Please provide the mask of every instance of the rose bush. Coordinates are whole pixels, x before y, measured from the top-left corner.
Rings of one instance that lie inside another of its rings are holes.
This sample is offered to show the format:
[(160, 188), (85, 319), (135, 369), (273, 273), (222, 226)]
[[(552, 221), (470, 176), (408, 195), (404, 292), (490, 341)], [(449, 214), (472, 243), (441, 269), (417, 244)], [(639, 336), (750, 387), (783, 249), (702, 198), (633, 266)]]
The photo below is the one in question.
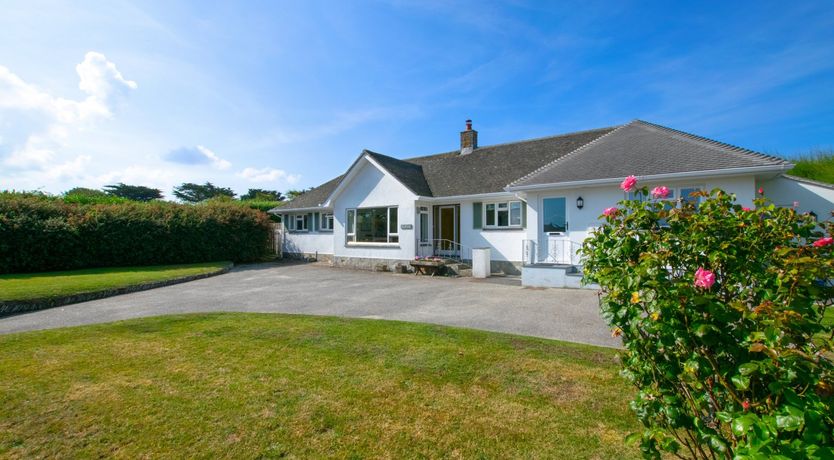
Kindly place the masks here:
[[(658, 458), (663, 452), (682, 458), (834, 458), (834, 371), (831, 327), (823, 324), (823, 315), (832, 302), (834, 270), (834, 248), (831, 221), (817, 225), (810, 217), (797, 214), (794, 209), (776, 207), (759, 195), (753, 209), (739, 206), (731, 195), (718, 190), (695, 193), (700, 200), (622, 200), (617, 210), (605, 210), (604, 224), (582, 245), (586, 281), (599, 283), (601, 308), (615, 336), (620, 335), (625, 349), (620, 355), (624, 376), (638, 388), (631, 406), (646, 429), (628, 438), (639, 443), (646, 458)], [(628, 180), (621, 188), (636, 191), (636, 180)], [(646, 187), (637, 195), (650, 196)]]

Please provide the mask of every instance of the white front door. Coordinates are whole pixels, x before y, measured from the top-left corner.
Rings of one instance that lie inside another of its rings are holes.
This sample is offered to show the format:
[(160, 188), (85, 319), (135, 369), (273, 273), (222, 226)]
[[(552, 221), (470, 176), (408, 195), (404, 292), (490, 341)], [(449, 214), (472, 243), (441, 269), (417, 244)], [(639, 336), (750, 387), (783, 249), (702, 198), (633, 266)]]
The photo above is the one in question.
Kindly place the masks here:
[(546, 263), (566, 264), (570, 264), (572, 259), (571, 250), (571, 242), (568, 233), (567, 208), (567, 201), (565, 197), (549, 197), (542, 200), (542, 222), (540, 238), (542, 251), (539, 255), (539, 260)]

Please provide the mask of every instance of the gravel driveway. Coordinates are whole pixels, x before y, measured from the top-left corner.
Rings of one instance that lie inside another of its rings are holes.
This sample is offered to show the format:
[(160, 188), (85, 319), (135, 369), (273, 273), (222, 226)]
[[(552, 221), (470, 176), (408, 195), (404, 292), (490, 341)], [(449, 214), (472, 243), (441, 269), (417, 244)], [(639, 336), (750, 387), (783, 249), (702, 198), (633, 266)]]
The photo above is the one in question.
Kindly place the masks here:
[(596, 292), (588, 290), (551, 289), (530, 289), (489, 280), (438, 278), (339, 269), (313, 264), (263, 264), (237, 267), (227, 274), (182, 284), (8, 317), (0, 319), (0, 333), (5, 333), (98, 323), (165, 314), (220, 311), (293, 313), (411, 321), (472, 328), (615, 347), (621, 343), (613, 338), (599, 314)]

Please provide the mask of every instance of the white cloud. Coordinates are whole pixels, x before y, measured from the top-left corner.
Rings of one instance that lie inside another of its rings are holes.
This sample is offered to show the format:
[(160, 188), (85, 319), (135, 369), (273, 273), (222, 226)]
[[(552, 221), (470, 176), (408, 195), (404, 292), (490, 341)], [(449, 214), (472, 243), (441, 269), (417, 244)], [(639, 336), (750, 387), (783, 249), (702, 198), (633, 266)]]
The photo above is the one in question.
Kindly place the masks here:
[(209, 160), (214, 168), (221, 170), (227, 169), (231, 166), (230, 162), (221, 158), (212, 151), (205, 147), (197, 144), (196, 149)]
[(34, 169), (44, 171), (47, 178), (64, 177), (72, 168), (56, 172), (61, 165), (80, 165), (89, 156), (81, 155), (64, 162), (58, 153), (66, 146), (71, 135), (88, 124), (100, 119), (110, 118), (119, 99), (138, 86), (134, 81), (126, 80), (112, 62), (108, 61), (104, 55), (91, 51), (86, 54), (84, 60), (75, 67), (79, 77), (79, 87), (87, 96), (79, 101), (54, 96), (25, 81), (5, 67), (0, 67), (0, 119), (8, 120), (0, 124), (3, 133), (1, 149), (12, 152), (1, 162), (5, 166), (22, 170)]
[(259, 183), (262, 182), (270, 182), (283, 181), (288, 184), (292, 185), (298, 182), (300, 178), (300, 175), (289, 174), (282, 170), (273, 168), (257, 168), (247, 167), (238, 173), (237, 175), (251, 182)]

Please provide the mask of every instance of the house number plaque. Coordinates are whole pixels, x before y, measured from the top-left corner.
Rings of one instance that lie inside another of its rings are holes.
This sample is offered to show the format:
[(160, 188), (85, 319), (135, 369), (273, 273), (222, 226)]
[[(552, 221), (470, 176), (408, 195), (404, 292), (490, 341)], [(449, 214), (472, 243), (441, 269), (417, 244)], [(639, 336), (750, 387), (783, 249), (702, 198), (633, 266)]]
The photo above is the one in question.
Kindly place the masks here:
[(413, 225), (411, 224), (403, 224), (399, 227), (403, 230), (411, 230), (413, 229)]

